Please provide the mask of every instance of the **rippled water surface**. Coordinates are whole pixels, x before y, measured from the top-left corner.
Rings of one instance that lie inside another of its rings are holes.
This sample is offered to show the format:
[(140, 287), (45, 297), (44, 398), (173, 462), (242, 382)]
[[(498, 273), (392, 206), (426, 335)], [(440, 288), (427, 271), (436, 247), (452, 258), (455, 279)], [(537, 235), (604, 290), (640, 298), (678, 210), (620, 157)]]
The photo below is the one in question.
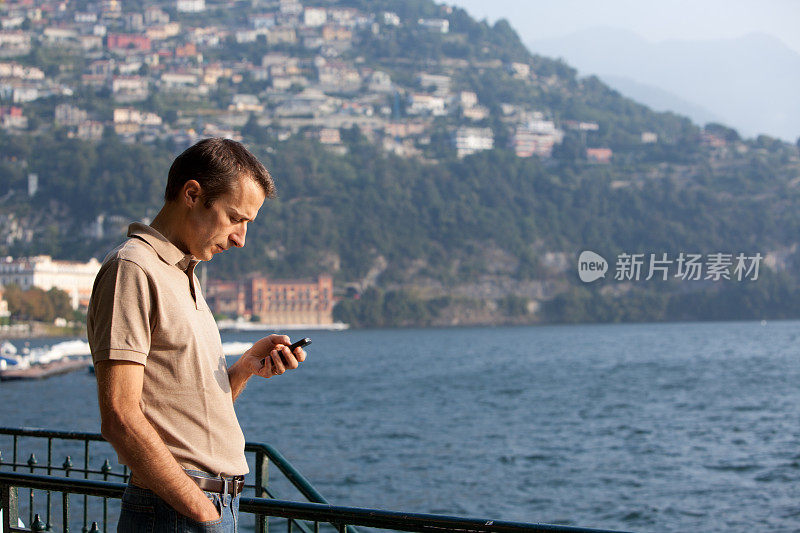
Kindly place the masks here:
[[(265, 381), (252, 381), (236, 405), (247, 440), (269, 442), (277, 446), (333, 504), (642, 531), (800, 531), (800, 322), (773, 322), (767, 324), (729, 323), (313, 332), (308, 361), (299, 370)], [(77, 373), (38, 382), (5, 382), (0, 385), (0, 425), (96, 431), (99, 427), (93, 377)], [(253, 334), (224, 335), (224, 340), (253, 340)]]

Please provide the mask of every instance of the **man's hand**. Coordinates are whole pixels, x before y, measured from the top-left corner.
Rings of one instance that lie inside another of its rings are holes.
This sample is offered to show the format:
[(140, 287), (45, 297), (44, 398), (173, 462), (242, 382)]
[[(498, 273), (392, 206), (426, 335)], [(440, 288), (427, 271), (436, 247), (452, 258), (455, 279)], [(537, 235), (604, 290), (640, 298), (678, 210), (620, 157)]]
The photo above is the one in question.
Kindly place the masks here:
[(193, 516), (190, 515), (189, 517), (198, 522), (206, 522), (219, 520), (221, 518), (221, 514), (214, 504), (207, 497), (206, 499), (209, 505), (205, 505), (202, 510), (202, 514), (196, 514)]
[(288, 369), (295, 369), (306, 359), (306, 352), (301, 348), (297, 348), (293, 354), (289, 349), (290, 341), (289, 336), (273, 334), (261, 339), (245, 352), (241, 359), (246, 365), (251, 374), (267, 378), (284, 373)]
[(288, 369), (296, 369), (306, 358), (306, 352), (301, 348), (296, 348), (293, 354), (289, 349), (291, 342), (289, 336), (273, 334), (258, 340), (251, 348), (247, 350), (237, 362), (231, 366), (228, 373), (234, 400), (244, 388), (246, 382), (251, 376), (256, 375), (267, 378), (284, 373)]

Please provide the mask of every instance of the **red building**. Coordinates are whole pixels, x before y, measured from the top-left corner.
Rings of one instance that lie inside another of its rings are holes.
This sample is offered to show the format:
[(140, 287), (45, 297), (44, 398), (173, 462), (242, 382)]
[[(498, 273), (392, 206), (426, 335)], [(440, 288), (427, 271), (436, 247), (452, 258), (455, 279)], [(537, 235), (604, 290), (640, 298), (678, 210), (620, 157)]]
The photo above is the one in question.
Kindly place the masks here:
[(193, 43), (188, 43), (185, 45), (176, 47), (175, 52), (175, 57), (192, 57), (197, 55), (198, 53), (196, 45)]
[(613, 153), (611, 149), (607, 148), (586, 148), (586, 157), (589, 162), (606, 164), (610, 163)]
[(328, 275), (321, 275), (315, 280), (271, 280), (265, 277), (253, 277), (243, 281), (232, 281), (210, 280), (206, 289), (206, 298), (213, 312), (230, 316), (251, 318), (256, 317), (261, 323), (276, 324), (305, 324), (324, 325), (333, 323), (332, 311), (333, 307), (333, 286), (332, 277)]
[(107, 38), (107, 46), (109, 50), (128, 51), (132, 51), (130, 50), (145, 52), (151, 50), (151, 40), (147, 37), (143, 35), (131, 34), (109, 34)]

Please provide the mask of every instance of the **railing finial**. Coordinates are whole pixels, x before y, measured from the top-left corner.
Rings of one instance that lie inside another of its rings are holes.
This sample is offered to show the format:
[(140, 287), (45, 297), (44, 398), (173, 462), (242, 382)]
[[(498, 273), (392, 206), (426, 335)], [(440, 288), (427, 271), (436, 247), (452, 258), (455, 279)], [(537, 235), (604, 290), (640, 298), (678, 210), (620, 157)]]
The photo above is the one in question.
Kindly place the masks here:
[(41, 532), (46, 531), (46, 527), (45, 526), (41, 521), (39, 514), (37, 513), (31, 526), (31, 530), (34, 532)]

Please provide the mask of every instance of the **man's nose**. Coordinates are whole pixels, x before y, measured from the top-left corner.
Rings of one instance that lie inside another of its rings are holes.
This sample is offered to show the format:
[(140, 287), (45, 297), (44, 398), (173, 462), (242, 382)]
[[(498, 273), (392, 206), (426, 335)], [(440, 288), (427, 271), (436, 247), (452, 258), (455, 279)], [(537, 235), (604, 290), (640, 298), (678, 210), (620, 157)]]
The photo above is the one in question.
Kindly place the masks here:
[(245, 245), (246, 233), (247, 229), (245, 225), (242, 225), (242, 227), (230, 235), (230, 239), (235, 247), (242, 247)]

